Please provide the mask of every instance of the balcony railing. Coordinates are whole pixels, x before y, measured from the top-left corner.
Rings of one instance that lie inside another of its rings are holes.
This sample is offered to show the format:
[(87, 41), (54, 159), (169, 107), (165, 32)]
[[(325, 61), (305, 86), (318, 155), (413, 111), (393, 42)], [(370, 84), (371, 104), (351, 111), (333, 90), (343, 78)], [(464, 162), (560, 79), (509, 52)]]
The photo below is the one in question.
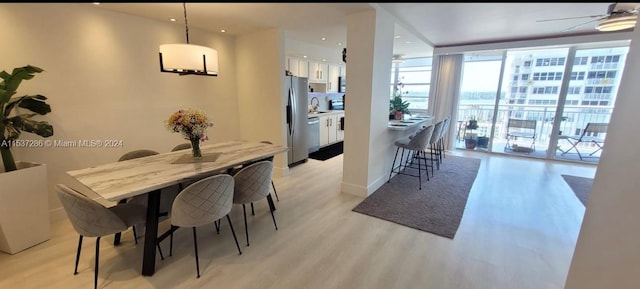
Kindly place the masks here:
[[(458, 111), (458, 116), (459, 124), (470, 119), (474, 118), (478, 120), (479, 128), (472, 132), (479, 136), (490, 136), (494, 113), (498, 115), (495, 125), (493, 144), (496, 151), (502, 150), (506, 141), (507, 123), (509, 118), (533, 120), (537, 121), (536, 130), (536, 138), (535, 142), (536, 148), (547, 148), (549, 145), (553, 123), (555, 118), (556, 107), (550, 105), (500, 104), (496, 113), (492, 105), (488, 104), (460, 104)], [(597, 106), (567, 105), (564, 109), (562, 118), (559, 130), (561, 135), (572, 136), (577, 138), (589, 122), (608, 123), (613, 110), (613, 106)], [(464, 125), (458, 125), (457, 139), (461, 141), (464, 137)], [(559, 146), (567, 149), (568, 143), (559, 143)], [(588, 149), (589, 144), (585, 144), (583, 149)], [(464, 144), (459, 144), (458, 147), (464, 147)]]

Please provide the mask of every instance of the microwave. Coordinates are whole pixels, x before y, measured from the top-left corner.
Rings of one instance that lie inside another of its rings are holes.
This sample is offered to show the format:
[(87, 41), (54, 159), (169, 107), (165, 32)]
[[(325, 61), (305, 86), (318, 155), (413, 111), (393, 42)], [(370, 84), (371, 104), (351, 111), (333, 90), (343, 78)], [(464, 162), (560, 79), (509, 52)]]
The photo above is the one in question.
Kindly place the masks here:
[(346, 91), (346, 77), (344, 76), (339, 76), (338, 79), (338, 92), (345, 93)]

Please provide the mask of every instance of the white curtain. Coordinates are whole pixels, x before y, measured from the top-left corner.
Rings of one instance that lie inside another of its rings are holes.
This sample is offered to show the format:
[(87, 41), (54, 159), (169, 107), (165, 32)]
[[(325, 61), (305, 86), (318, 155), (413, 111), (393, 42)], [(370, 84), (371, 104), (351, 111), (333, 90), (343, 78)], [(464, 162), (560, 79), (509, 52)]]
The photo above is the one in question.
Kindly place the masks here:
[(450, 149), (452, 144), (450, 136), (454, 135), (457, 127), (456, 117), (461, 81), (463, 62), (464, 58), (463, 54), (455, 54), (453, 55), (442, 55), (434, 56), (432, 67), (432, 76), (430, 94), (429, 96), (430, 102), (429, 106), (434, 117), (434, 123), (441, 120), (445, 117), (451, 115), (451, 121), (446, 139), (445, 148)]

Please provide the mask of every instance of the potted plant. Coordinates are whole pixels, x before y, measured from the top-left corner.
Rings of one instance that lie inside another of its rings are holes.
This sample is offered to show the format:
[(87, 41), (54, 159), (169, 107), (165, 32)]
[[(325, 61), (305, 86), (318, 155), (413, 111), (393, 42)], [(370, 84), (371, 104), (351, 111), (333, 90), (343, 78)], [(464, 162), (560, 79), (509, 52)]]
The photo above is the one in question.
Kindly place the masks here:
[(403, 118), (403, 114), (407, 114), (411, 115), (411, 113), (409, 109), (409, 102), (402, 99), (402, 97), (399, 92), (391, 99), (390, 104), (390, 119), (392, 115), (394, 118), (399, 120)]
[(482, 135), (484, 136), (478, 136), (476, 142), (478, 147), (481, 148), (488, 148), (489, 138), (489, 137)]
[(467, 121), (466, 130), (468, 130), (471, 132), (467, 132), (466, 131), (464, 141), (465, 139), (465, 147), (468, 149), (475, 149), (475, 148), (477, 144), (477, 134), (478, 133), (472, 132), (478, 128), (477, 118), (476, 120), (475, 116), (471, 116), (471, 118)]
[(51, 110), (45, 96), (39, 94), (33, 95), (14, 96), (22, 81), (32, 79), (36, 73), (41, 73), (43, 69), (29, 65), (23, 67), (14, 68), (11, 74), (5, 71), (0, 72), (0, 142), (0, 154), (2, 158), (4, 171), (0, 173), (0, 220), (0, 250), (10, 254), (14, 254), (35, 245), (48, 240), (50, 236), (47, 179), (47, 173), (45, 164), (25, 162), (16, 162), (11, 152), (12, 147), (36, 148), (46, 146), (44, 141), (38, 140), (18, 140), (21, 132), (33, 133), (43, 137), (53, 136), (53, 127), (45, 121), (36, 121), (34, 116), (48, 114)]

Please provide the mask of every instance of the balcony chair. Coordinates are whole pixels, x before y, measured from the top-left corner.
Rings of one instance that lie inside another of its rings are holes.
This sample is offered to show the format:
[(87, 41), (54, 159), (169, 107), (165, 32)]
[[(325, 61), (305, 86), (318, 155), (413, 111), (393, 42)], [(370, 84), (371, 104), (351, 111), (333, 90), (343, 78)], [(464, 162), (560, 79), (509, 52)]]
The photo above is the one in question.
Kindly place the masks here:
[(590, 157), (594, 155), (597, 152), (603, 149), (604, 141), (608, 126), (608, 123), (587, 123), (586, 127), (582, 130), (582, 134), (578, 137), (568, 136), (560, 136), (559, 139), (566, 139), (571, 145), (570, 149), (565, 150), (561, 150), (563, 155), (564, 155), (572, 150), (576, 151), (581, 161), (585, 157), (581, 153), (578, 148), (579, 144), (584, 143), (591, 143), (595, 145), (597, 149), (589, 154)]
[[(505, 147), (504, 149), (505, 151), (510, 150), (516, 152), (523, 152), (530, 153), (535, 151), (535, 141), (537, 134), (537, 121), (533, 120), (529, 120), (513, 119), (511, 118), (508, 120), (506, 132), (507, 131)], [(517, 144), (518, 138), (523, 138), (532, 140), (529, 146), (520, 146)]]

